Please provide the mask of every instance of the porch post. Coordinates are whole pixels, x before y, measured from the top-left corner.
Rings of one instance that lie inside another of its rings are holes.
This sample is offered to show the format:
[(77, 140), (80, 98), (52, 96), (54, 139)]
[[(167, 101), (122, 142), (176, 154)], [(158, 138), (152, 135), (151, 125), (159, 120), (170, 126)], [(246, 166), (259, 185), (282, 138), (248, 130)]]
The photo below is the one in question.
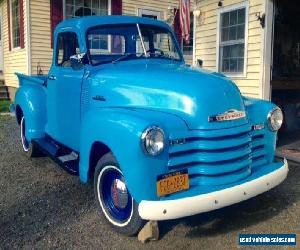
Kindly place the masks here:
[(261, 68), (260, 87), (261, 91), (260, 96), (263, 99), (267, 100), (271, 100), (271, 83), (272, 77), (273, 55), (273, 49), (274, 27), (274, 9), (275, 5), (274, 0), (264, 0), (265, 2), (265, 9), (264, 7), (265, 15), (265, 27), (263, 31), (262, 46)]

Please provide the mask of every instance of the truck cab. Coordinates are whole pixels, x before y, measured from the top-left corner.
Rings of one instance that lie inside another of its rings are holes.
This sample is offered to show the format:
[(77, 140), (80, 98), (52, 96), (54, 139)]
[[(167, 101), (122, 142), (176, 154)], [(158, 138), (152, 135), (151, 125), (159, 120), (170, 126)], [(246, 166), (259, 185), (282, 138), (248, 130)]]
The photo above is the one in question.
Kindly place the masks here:
[(135, 235), (147, 220), (170, 220), (213, 210), (245, 200), (267, 191), (278, 185), (287, 177), (288, 166), (286, 161), (275, 161), (276, 136), (283, 119), (282, 111), (272, 103), (242, 96), (236, 84), (223, 75), (186, 65), (172, 29), (163, 22), (146, 18), (119, 16), (95, 16), (62, 21), (57, 27), (54, 34), (53, 60), (48, 76), (28, 76), (17, 73), (20, 85), (15, 97), (14, 105), (23, 149), (30, 158), (40, 154), (49, 156), (70, 173), (78, 176), (83, 183), (93, 182), (100, 216), (118, 232), (128, 235)]

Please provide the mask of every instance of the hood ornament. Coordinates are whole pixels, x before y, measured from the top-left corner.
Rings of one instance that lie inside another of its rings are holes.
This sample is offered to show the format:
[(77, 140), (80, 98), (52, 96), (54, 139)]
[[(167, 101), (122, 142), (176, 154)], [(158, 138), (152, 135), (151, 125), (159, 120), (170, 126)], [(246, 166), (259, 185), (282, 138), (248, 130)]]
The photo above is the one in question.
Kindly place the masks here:
[(212, 116), (209, 116), (208, 119), (209, 122), (216, 122), (229, 121), (241, 119), (245, 117), (246, 117), (246, 115), (245, 111), (240, 111), (233, 109), (232, 109), (220, 114)]

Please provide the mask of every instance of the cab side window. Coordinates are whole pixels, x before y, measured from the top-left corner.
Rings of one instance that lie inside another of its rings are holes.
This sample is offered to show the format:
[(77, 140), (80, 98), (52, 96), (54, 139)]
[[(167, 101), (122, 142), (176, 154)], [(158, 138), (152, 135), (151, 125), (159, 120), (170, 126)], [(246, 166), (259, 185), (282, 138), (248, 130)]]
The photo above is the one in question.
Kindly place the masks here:
[(75, 33), (69, 32), (59, 33), (57, 42), (56, 65), (62, 67), (71, 67), (70, 58), (72, 55), (79, 54), (80, 52), (77, 36)]

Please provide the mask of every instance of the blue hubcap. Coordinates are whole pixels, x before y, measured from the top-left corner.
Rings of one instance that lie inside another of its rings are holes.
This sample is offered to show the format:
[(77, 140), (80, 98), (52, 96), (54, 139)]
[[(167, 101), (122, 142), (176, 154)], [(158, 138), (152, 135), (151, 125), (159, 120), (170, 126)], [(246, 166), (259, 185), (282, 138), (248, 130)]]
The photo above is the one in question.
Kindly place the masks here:
[(123, 222), (127, 221), (130, 217), (132, 209), (132, 198), (128, 191), (125, 183), (124, 178), (120, 172), (115, 169), (112, 168), (105, 170), (101, 178), (100, 185), (100, 190), (103, 203), (106, 210), (112, 219), (118, 222)]

